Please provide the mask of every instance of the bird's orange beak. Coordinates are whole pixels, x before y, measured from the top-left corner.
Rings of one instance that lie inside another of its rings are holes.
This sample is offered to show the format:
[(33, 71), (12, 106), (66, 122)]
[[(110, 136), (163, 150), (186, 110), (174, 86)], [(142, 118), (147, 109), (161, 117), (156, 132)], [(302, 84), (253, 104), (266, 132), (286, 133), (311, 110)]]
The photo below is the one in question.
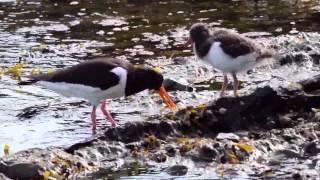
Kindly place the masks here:
[(185, 48), (189, 47), (189, 44), (190, 46), (193, 42), (191, 38), (188, 38), (188, 39), (184, 45)]
[(176, 106), (167, 93), (164, 87), (162, 85), (161, 88), (159, 90), (159, 94), (163, 101), (167, 106), (170, 110), (174, 111), (178, 108)]

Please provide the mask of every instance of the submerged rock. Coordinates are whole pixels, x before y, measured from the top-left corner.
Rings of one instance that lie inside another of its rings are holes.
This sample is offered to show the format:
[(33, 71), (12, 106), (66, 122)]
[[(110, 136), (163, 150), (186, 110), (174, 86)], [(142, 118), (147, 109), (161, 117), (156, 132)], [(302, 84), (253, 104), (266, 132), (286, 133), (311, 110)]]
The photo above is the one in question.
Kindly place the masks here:
[(165, 79), (163, 83), (164, 86), (167, 91), (187, 91), (192, 92), (193, 90), (193, 88), (189, 86), (185, 85), (182, 84), (173, 80), (169, 79)]
[(167, 157), (165, 153), (160, 151), (161, 152), (158, 152), (152, 155), (152, 160), (154, 160), (156, 162), (161, 163), (166, 161), (167, 159)]
[(306, 143), (304, 147), (304, 153), (307, 155), (316, 155), (320, 153), (320, 143), (314, 142), (309, 142), (311, 143)]
[(24, 180), (31, 179), (42, 179), (42, 173), (44, 169), (40, 166), (36, 164), (26, 163), (12, 163), (8, 164), (4, 162), (0, 162), (0, 173), (2, 173), (8, 177), (12, 179), (26, 179)]
[(174, 165), (176, 166), (172, 166), (166, 169), (165, 172), (172, 176), (182, 176), (186, 174), (187, 174), (188, 170), (188, 167), (181, 165)]

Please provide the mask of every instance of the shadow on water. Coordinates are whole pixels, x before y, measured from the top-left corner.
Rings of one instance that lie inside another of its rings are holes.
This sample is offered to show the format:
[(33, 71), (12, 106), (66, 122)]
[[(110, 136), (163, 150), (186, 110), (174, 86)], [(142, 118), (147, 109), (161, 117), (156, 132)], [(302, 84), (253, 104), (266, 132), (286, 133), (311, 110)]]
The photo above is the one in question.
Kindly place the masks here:
[[(188, 33), (187, 28), (195, 22), (203, 22), (208, 23), (213, 27), (222, 27), (233, 28), (241, 32), (267, 32), (274, 35), (292, 33), (300, 31), (320, 31), (319, 1), (315, 0), (306, 1), (294, 0), (260, 0), (256, 3), (252, 0), (233, 1), (229, 0), (203, 0), (199, 1), (187, 0), (181, 1), (157, 0), (120, 0), (116, 1), (108, 0), (85, 1), (51, 0), (0, 0), (0, 68), (7, 68), (18, 62), (20, 58), (24, 60), (24, 70), (27, 75), (35, 68), (46, 71), (76, 64), (80, 61), (98, 56), (110, 56), (128, 60), (134, 63), (144, 63), (148, 60), (155, 61), (167, 60), (173, 53), (177, 56), (191, 55), (190, 50), (185, 50), (182, 46)], [(2, 75), (0, 83), (0, 145), (8, 142), (14, 151), (35, 147), (61, 146), (68, 145), (86, 138), (93, 138), (91, 133), (89, 115), (91, 108), (88, 104), (77, 99), (67, 99), (47, 90), (37, 87), (17, 87), (17, 81)], [(146, 117), (160, 112), (160, 105), (156, 104), (159, 99), (155, 96), (149, 97), (142, 93), (135, 97), (110, 101), (110, 108), (120, 125), (128, 121), (141, 121)], [(208, 83), (204, 82), (194, 84), (198, 92), (210, 90), (220, 90), (221, 82)], [(110, 126), (99, 113), (98, 128), (104, 129)], [(139, 167), (139, 173), (152, 173), (152, 171)], [(200, 96), (196, 102), (200, 103)], [(207, 95), (203, 102), (207, 100)]]

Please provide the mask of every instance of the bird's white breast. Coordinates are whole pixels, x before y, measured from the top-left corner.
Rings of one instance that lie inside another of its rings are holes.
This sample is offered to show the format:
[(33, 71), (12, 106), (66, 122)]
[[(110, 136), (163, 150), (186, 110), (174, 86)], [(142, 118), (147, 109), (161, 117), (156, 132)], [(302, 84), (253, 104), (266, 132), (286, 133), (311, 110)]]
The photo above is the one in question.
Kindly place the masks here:
[[(126, 84), (127, 80), (127, 70), (121, 67), (117, 67), (111, 70), (111, 71), (119, 77), (119, 83), (114, 86), (110, 87), (107, 89), (103, 90), (97, 87), (95, 87), (79, 84), (75, 84), (63, 82), (56, 82), (40, 81), (36, 84), (38, 84), (54, 91), (68, 97), (74, 97), (83, 98), (89, 100), (92, 104), (96, 105), (100, 103), (101, 100), (112, 98), (116, 98), (121, 97), (125, 95)], [(105, 77), (100, 77), (103, 78)]]
[(211, 46), (207, 55), (202, 58), (203, 61), (210, 64), (211, 65), (215, 68), (224, 72), (235, 72), (244, 71), (253, 68), (256, 63), (256, 58), (254, 53), (247, 54), (242, 56), (239, 56), (235, 58), (225, 53), (221, 47), (220, 46), (221, 42), (214, 42)]

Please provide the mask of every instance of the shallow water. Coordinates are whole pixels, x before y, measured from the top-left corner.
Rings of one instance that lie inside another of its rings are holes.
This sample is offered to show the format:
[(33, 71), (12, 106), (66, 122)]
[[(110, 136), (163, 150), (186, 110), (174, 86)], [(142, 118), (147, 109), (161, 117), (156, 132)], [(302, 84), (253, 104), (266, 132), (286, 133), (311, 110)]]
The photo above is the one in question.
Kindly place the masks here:
[[(191, 55), (190, 50), (183, 51), (182, 45), (186, 36), (188, 27), (195, 22), (205, 22), (214, 27), (222, 27), (233, 28), (241, 32), (266, 32), (276, 35), (280, 34), (295, 33), (299, 31), (320, 31), (320, 14), (315, 7), (319, 7), (320, 1), (261, 0), (256, 3), (250, 0), (238, 1), (213, 0), (194, 1), (188, 0), (182, 1), (126, 0), (112, 1), (82, 1), (78, 4), (74, 2), (48, 1), (25, 1), (3, 0), (0, 3), (0, 67), (7, 68), (23, 59), (24, 69), (24, 74), (27, 74), (34, 68), (46, 71), (76, 64), (84, 59), (100, 56), (111, 56), (129, 60), (134, 63), (159, 64), (167, 64), (169, 58), (172, 54), (176, 56)], [(34, 147), (64, 146), (72, 144), (86, 138), (92, 138), (89, 115), (91, 108), (89, 104), (79, 99), (65, 98), (40, 87), (34, 86), (17, 87), (17, 81), (7, 76), (2, 76), (0, 83), (0, 146), (8, 142), (12, 152)], [(133, 120), (142, 120), (151, 115), (161, 113), (161, 105), (153, 100), (160, 100), (155, 94), (150, 99), (145, 92), (136, 96), (125, 99), (110, 101), (110, 109), (120, 125)], [(214, 87), (195, 83), (198, 92), (194, 93), (176, 92), (172, 93), (177, 99), (181, 99), (181, 106), (196, 103), (206, 103), (207, 99), (215, 97), (215, 93), (207, 90), (218, 89)], [(177, 76), (175, 68), (163, 67), (165, 75), (178, 79), (183, 79), (184, 74)], [(99, 113), (98, 132), (111, 126)], [(183, 69), (188, 75), (189, 80), (199, 80), (197, 73), (192, 69)], [(24, 108), (35, 109), (36, 113), (31, 113), (31, 117), (25, 118)], [(212, 77), (202, 77), (205, 81)], [(195, 96), (197, 100), (189, 99)], [(282, 73), (280, 68), (277, 72)]]

